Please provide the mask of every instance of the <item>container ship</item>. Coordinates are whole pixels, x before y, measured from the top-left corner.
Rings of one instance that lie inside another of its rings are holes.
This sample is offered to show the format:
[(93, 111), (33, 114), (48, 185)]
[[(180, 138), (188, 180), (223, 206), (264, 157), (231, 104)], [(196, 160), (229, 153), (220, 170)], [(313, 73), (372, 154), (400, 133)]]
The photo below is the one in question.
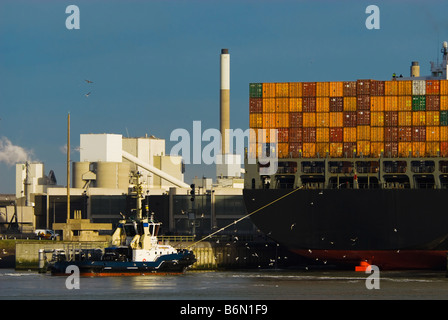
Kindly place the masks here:
[[(249, 111), (251, 132), (248, 151), (245, 158), (245, 176), (244, 199), (247, 211), (255, 224), (262, 232), (299, 255), (331, 265), (344, 266), (357, 266), (362, 262), (376, 265), (381, 269), (446, 269), (448, 246), (448, 57), (447, 41), (442, 46), (443, 58), (441, 64), (431, 62), (431, 75), (421, 77), (418, 62), (411, 62), (410, 77), (393, 75), (391, 80), (359, 79), (355, 81), (321, 82), (249, 83)], [(267, 167), (275, 168), (270, 172)]]

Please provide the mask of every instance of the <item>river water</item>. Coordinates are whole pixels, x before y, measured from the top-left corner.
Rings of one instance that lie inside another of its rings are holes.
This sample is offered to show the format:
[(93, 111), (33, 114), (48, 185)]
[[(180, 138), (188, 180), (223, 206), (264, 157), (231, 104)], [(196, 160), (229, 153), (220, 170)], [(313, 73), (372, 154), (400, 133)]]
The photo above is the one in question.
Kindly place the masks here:
[(189, 271), (182, 275), (162, 276), (100, 277), (79, 277), (79, 289), (73, 288), (73, 281), (65, 277), (55, 277), (48, 274), (40, 274), (36, 272), (24, 272), (11, 269), (0, 269), (0, 299), (4, 300), (8, 299), (17, 300), (25, 299), (66, 300), (78, 299), (89, 300), (111, 300), (115, 299), (126, 300), (273, 300), (362, 300), (379, 299), (383, 300), (448, 299), (448, 279), (445, 272), (389, 271), (382, 271), (374, 275), (354, 271), (288, 270), (217, 271), (207, 272)]

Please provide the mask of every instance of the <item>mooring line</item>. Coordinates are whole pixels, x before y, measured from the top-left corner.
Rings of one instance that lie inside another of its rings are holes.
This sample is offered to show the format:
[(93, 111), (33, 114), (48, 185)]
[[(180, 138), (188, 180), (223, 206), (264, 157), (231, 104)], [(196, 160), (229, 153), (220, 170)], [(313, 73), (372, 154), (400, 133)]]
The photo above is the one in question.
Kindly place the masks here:
[(231, 226), (236, 224), (246, 218), (273, 204), (274, 203), (279, 201), (283, 199), (297, 191), (303, 188), (303, 186), (297, 188), (286, 194), (259, 208), (237, 220), (226, 226), (208, 235), (196, 242), (186, 247), (190, 248), (203, 241), (224, 230)]

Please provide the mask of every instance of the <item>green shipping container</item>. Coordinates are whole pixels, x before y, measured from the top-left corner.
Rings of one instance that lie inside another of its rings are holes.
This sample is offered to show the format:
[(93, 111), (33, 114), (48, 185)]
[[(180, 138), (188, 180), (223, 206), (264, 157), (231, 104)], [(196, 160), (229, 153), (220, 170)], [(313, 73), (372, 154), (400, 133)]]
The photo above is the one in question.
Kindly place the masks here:
[(262, 95), (263, 87), (262, 83), (250, 83), (249, 86), (249, 93), (251, 98), (262, 98)]
[(415, 111), (426, 111), (426, 96), (424, 95), (415, 95), (417, 96), (412, 96), (412, 110)]
[(440, 111), (440, 125), (443, 126), (448, 126), (448, 111)]

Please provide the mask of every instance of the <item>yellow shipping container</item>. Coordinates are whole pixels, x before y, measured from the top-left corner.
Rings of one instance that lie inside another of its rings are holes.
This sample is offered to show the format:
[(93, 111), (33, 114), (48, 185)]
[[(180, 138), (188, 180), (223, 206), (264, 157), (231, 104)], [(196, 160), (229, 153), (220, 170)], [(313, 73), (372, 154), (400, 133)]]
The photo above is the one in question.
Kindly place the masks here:
[(383, 127), (384, 125), (384, 112), (371, 112), (371, 126), (379, 127)]
[(355, 127), (344, 127), (344, 132), (343, 134), (344, 142), (356, 142), (357, 140), (357, 128)]
[(343, 95), (343, 82), (330, 82), (329, 87), (329, 96), (332, 97), (342, 97)]
[(293, 83), (289, 83), (289, 97), (302, 97), (302, 83), (300, 82), (291, 82)]
[(275, 128), (276, 126), (276, 114), (274, 113), (263, 113), (263, 128)]
[(285, 128), (289, 127), (289, 113), (276, 113), (276, 128)]
[(357, 109), (357, 101), (356, 97), (344, 97), (344, 101), (343, 108), (344, 111), (356, 111)]
[(360, 154), (362, 153), (363, 156), (369, 156), (370, 154), (370, 145), (371, 145), (370, 141), (357, 141), (357, 153)]
[(285, 158), (289, 157), (289, 143), (278, 143), (277, 146), (277, 154), (279, 158)]
[(329, 126), (332, 127), (343, 127), (343, 112), (330, 112), (329, 115)]
[(328, 97), (330, 92), (330, 83), (328, 82), (317, 82), (316, 85), (316, 96), (319, 97)]
[(371, 107), (370, 110), (373, 111), (384, 111), (385, 96), (371, 96), (370, 99), (370, 103)]
[(317, 97), (316, 100), (316, 111), (319, 112), (329, 112), (329, 98), (327, 97)]
[(438, 126), (440, 123), (440, 112), (438, 111), (427, 111), (426, 114), (426, 125), (429, 126)]
[(302, 153), (303, 157), (307, 158), (311, 158), (316, 157), (316, 143), (303, 143), (303, 151)]
[(448, 126), (440, 126), (440, 141), (443, 142), (447, 142), (448, 140)]
[(380, 157), (382, 152), (384, 152), (384, 142), (371, 142), (370, 152), (370, 156), (373, 157)]
[(314, 113), (303, 113), (303, 127), (316, 127), (316, 113), (312, 112)]
[(329, 128), (317, 128), (316, 131), (316, 141), (319, 142), (329, 142)]
[(289, 98), (276, 98), (276, 105), (275, 112), (288, 112), (289, 110)]
[(275, 112), (276, 108), (276, 99), (274, 98), (263, 98), (263, 102), (262, 107), (263, 113), (271, 112)]
[(448, 80), (440, 80), (440, 94), (443, 95), (448, 95)]
[(316, 146), (316, 152), (319, 153), (319, 157), (323, 157), (327, 155), (326, 154), (330, 152), (330, 148), (329, 143), (317, 143)]
[(401, 81), (397, 81), (398, 83), (398, 95), (402, 96), (409, 95), (409, 96), (412, 95), (412, 81), (410, 80), (405, 80)]
[(357, 126), (357, 140), (362, 140), (367, 141), (365, 140), (370, 140), (370, 136), (371, 132), (370, 131), (371, 127), (369, 126), (363, 125), (365, 126)]
[(413, 114), (412, 125), (415, 126), (425, 126), (426, 124), (426, 112), (424, 111), (414, 111)]
[(390, 95), (389, 96), (385, 96), (385, 103), (384, 110), (387, 111), (398, 111), (398, 96), (394, 96)]
[(427, 142), (426, 145), (426, 156), (434, 157), (440, 155), (440, 143), (438, 142)]
[(371, 130), (370, 139), (373, 142), (383, 142), (384, 140), (384, 127), (371, 127), (370, 130)]
[(276, 83), (276, 97), (289, 97), (289, 83)]
[(409, 157), (409, 154), (412, 154), (412, 142), (399, 142), (398, 145), (398, 153), (399, 157)]
[(330, 143), (330, 157), (334, 157), (338, 158), (343, 156), (343, 143)]
[(263, 124), (263, 114), (261, 113), (253, 113), (249, 114), (249, 118), (250, 116), (249, 122), (250, 128), (262, 128)]
[(427, 126), (426, 129), (426, 141), (434, 142), (439, 141), (440, 141), (440, 127), (438, 126)]
[(426, 148), (426, 142), (412, 142), (412, 156), (415, 157), (423, 157), (425, 156)]
[(399, 111), (398, 114), (398, 125), (401, 126), (412, 126), (412, 112), (410, 111)]
[(411, 111), (412, 109), (412, 97), (411, 95), (407, 95), (405, 96), (398, 96), (398, 111)]
[(290, 98), (289, 101), (289, 111), (292, 112), (302, 112), (302, 98)]
[(274, 83), (264, 83), (262, 84), (263, 92), (263, 98), (274, 98), (276, 94), (276, 84)]
[(317, 112), (316, 115), (316, 127), (329, 127), (329, 112)]
[(392, 81), (385, 81), (385, 95), (388, 96), (394, 96), (398, 95), (398, 81), (394, 80), (390, 80)]
[(447, 110), (448, 110), (448, 95), (441, 95), (440, 98), (440, 110), (444, 111)]

